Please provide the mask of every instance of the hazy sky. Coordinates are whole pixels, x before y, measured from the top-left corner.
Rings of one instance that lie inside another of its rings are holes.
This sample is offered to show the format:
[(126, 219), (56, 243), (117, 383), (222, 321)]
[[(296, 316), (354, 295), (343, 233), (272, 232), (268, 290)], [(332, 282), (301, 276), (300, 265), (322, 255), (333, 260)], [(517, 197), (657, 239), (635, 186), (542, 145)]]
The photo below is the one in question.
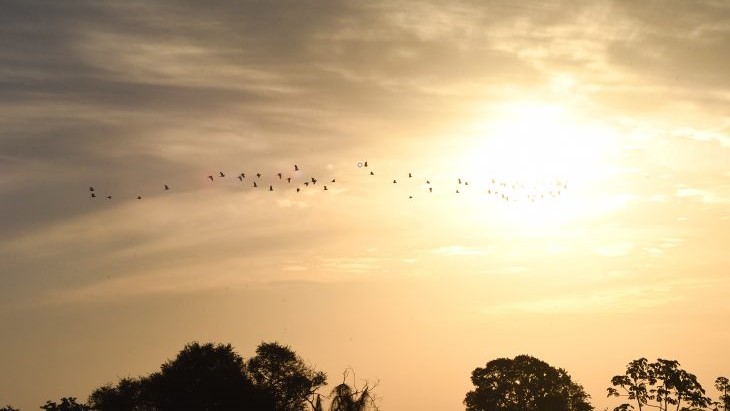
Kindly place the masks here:
[[(0, 0), (0, 401), (33, 410), (48, 400), (73, 395), (85, 400), (91, 389), (123, 377), (150, 373), (192, 340), (230, 343), (247, 359), (261, 341), (283, 341), (337, 383), (346, 366), (376, 382), (382, 410), (460, 410), (472, 370), (492, 359), (526, 353), (563, 368), (587, 389), (598, 409), (617, 404), (604, 398), (610, 378), (638, 357), (678, 359), (715, 396), (711, 381), (730, 372), (730, 81), (730, 4), (726, 1), (225, 1), (49, 1)], [(258, 190), (252, 187), (255, 172), (262, 172)], [(311, 176), (320, 179), (315, 187), (302, 185)], [(512, 196), (507, 202), (490, 189)]]

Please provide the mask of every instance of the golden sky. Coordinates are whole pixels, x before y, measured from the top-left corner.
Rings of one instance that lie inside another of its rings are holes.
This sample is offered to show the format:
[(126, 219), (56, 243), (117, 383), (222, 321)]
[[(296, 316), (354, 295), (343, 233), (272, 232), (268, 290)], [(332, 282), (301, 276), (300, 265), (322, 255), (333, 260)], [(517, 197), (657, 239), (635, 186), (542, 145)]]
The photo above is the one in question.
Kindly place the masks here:
[[(730, 247), (730, 4), (725, 1), (216, 1), (10, 1), (0, 2), (0, 370), (0, 402), (31, 409), (65, 395), (85, 399), (93, 388), (122, 377), (150, 373), (192, 340), (232, 343), (246, 359), (261, 341), (282, 341), (336, 381), (348, 365), (361, 377), (379, 383), (382, 410), (461, 410), (471, 371), (494, 358), (528, 354), (565, 369), (588, 390), (597, 409), (614, 405), (604, 390), (630, 360), (641, 357), (678, 359), (714, 395), (710, 382), (730, 371)], [(320, 179), (315, 187), (302, 184), (313, 176)], [(258, 190), (250, 184), (262, 172)]]

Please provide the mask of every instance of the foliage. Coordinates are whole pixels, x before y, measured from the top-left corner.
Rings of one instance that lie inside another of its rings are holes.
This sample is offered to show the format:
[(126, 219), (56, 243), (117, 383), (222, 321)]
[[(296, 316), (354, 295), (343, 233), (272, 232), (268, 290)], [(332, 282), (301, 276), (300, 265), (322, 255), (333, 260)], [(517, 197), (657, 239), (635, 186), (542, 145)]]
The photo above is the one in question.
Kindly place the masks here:
[(358, 389), (355, 384), (353, 375), (353, 388), (345, 382), (349, 373), (345, 372), (343, 376), (343, 382), (334, 388), (331, 393), (332, 401), (330, 405), (329, 411), (357, 411), (378, 410), (373, 397), (372, 391), (374, 387), (370, 387), (367, 383), (362, 389)]
[(0, 407), (0, 411), (20, 411), (20, 410), (9, 405), (7, 405), (1, 408)]
[(65, 397), (61, 399), (61, 404), (48, 400), (46, 404), (40, 407), (41, 409), (49, 411), (90, 411), (91, 409), (88, 405), (82, 404), (77, 403), (75, 397)]
[(249, 377), (256, 387), (272, 394), (276, 411), (303, 411), (308, 403), (315, 408), (316, 390), (326, 384), (326, 375), (306, 365), (302, 359), (298, 356), (287, 346), (275, 343), (261, 343), (256, 351), (256, 356), (249, 359), (246, 365)]
[[(677, 411), (681, 410), (683, 406), (690, 409), (708, 407), (712, 401), (704, 395), (705, 391), (697, 380), (696, 376), (680, 368), (678, 361), (660, 359), (650, 364), (645, 357), (629, 362), (625, 374), (614, 376), (611, 380), (613, 387), (608, 388), (608, 396), (623, 397), (636, 403), (638, 409), (642, 410), (646, 405), (657, 408), (661, 411), (668, 411), (671, 405)], [(614, 409), (614, 411), (622, 411), (633, 410), (634, 406), (629, 403), (624, 403)]]
[(572, 381), (565, 370), (557, 369), (538, 359), (527, 355), (520, 355), (513, 359), (501, 358), (488, 362), (484, 368), (476, 368), (472, 373), (471, 379), (476, 389), (467, 393), (464, 402), (468, 411), (588, 411), (594, 409), (588, 401), (589, 397), (580, 385)]
[(233, 349), (230, 345), (200, 344), (196, 342), (186, 345), (176, 358), (163, 364), (159, 372), (137, 379), (123, 378), (116, 386), (108, 385), (96, 389), (89, 398), (89, 402), (96, 411), (168, 411), (188, 409), (214, 411), (221, 410), (250, 409), (265, 411), (274, 409), (273, 402), (269, 394), (254, 387), (246, 374), (244, 361)]
[(715, 381), (715, 387), (720, 393), (719, 401), (715, 404), (716, 408), (720, 408), (724, 411), (730, 411), (730, 382), (727, 377), (720, 376)]

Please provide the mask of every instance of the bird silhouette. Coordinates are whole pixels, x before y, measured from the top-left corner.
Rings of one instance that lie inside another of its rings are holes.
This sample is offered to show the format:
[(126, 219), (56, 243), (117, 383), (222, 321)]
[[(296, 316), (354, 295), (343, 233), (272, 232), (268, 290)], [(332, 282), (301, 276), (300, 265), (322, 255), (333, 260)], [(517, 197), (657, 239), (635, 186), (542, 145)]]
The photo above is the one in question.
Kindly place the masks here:
[(287, 182), (290, 183), (291, 181), (291, 177), (287, 177)]
[(254, 180), (253, 185), (254, 188), (258, 187), (256, 182)]
[(89, 191), (91, 192), (95, 191), (94, 188), (95, 187), (89, 187)]
[(166, 184), (164, 184), (164, 190), (169, 190), (170, 189), (168, 185)]
[(269, 191), (273, 191), (273, 186), (271, 185), (270, 184)]
[(460, 193), (458, 189), (456, 190), (456, 194), (459, 194)]
[(225, 175), (221, 170), (219, 173), (220, 177), (225, 177)]
[(137, 199), (140, 200), (143, 198), (141, 196), (137, 196)]
[(96, 198), (96, 197), (95, 193), (92, 192), (90, 196), (90, 198)]
[(239, 181), (243, 182), (242, 181), (243, 179), (240, 175), (236, 177), (240, 180)]
[(282, 179), (282, 173), (277, 173), (278, 178), (281, 179)]
[(300, 188), (298, 186), (296, 189), (297, 192), (300, 192)]
[(364, 167), (368, 167), (368, 163), (366, 160), (364, 163)]
[(299, 171), (299, 169), (298, 165), (295, 164), (294, 167), (294, 171)]
[(240, 176), (241, 178), (245, 178), (245, 173), (241, 173)]
[(258, 179), (259, 178), (261, 177), (261, 173), (257, 173), (256, 175)]
[(414, 197), (411, 195), (410, 194), (409, 199), (412, 199)]
[(309, 182), (304, 182), (304, 185), (307, 186), (309, 185)]
[(331, 182), (334, 183), (335, 183), (335, 179), (332, 179)]
[(108, 199), (112, 199), (112, 197), (113, 196), (109, 195), (105, 197)]
[(208, 178), (212, 181), (214, 181), (214, 177), (211, 175), (209, 175)]
[(371, 171), (370, 174), (372, 176), (374, 176), (374, 172)]
[(393, 183), (394, 184), (398, 183), (397, 182), (394, 178)]
[(327, 191), (328, 190), (326, 184), (324, 187), (324, 191)]
[(430, 181), (428, 180), (426, 180), (426, 184), (430, 184)]
[(432, 187), (429, 187), (429, 191), (431, 194), (432, 190)]
[(412, 178), (412, 173), (409, 172), (408, 175), (409, 178)]
[(458, 184), (462, 184), (462, 182), (461, 178), (458, 178)]

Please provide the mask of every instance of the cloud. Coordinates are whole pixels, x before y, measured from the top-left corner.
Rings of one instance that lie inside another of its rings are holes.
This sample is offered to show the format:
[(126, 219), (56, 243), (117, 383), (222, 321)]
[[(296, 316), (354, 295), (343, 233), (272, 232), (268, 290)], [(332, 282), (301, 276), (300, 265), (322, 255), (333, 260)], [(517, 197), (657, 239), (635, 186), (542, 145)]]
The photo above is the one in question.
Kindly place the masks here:
[(431, 250), (433, 254), (448, 256), (466, 256), (483, 255), (487, 253), (484, 250), (473, 248), (456, 245), (441, 247)]
[(635, 248), (635, 244), (628, 242), (621, 243), (609, 244), (593, 247), (593, 252), (602, 256), (609, 257), (622, 257), (627, 255)]

